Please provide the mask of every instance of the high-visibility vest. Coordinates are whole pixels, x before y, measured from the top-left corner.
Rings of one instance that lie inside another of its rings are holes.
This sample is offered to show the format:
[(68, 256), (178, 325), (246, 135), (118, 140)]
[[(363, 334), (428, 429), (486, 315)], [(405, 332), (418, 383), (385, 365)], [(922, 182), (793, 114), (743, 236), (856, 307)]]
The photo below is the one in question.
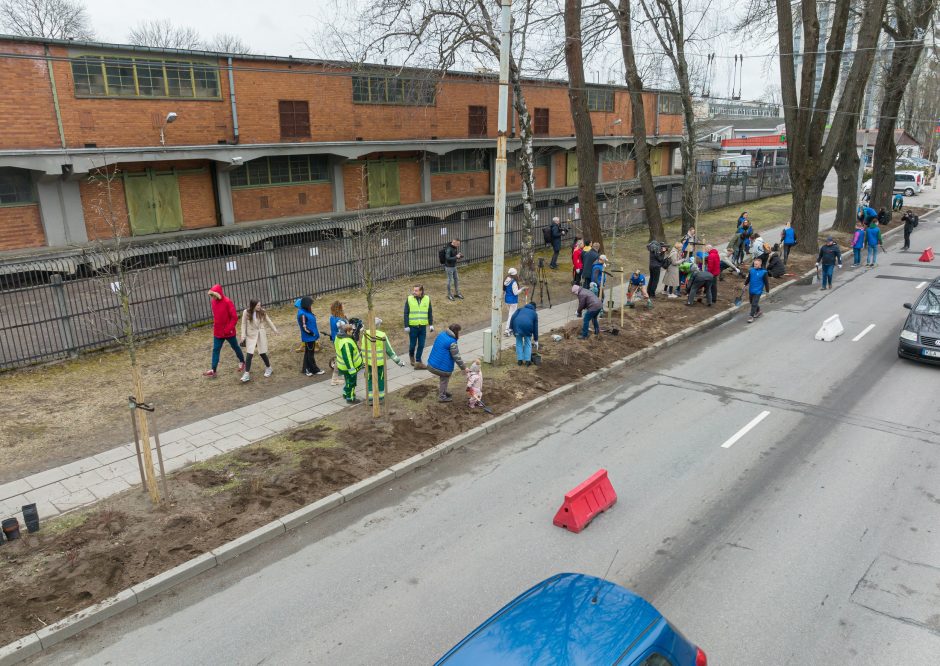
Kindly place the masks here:
[[(384, 366), (385, 362), (385, 353), (386, 335), (383, 331), (376, 329), (375, 333), (376, 347), (376, 366)], [(363, 353), (366, 363), (372, 364), (372, 350), (373, 344), (368, 329), (362, 331), (362, 339)]]
[(414, 296), (410, 295), (407, 300), (409, 307), (409, 326), (424, 326), (428, 325), (428, 315), (430, 307), (430, 298), (426, 295), (422, 297), (420, 301)]
[[(334, 344), (336, 355), (336, 365), (338, 371), (345, 372), (356, 372), (362, 367), (363, 363), (360, 352), (353, 338), (346, 336), (335, 338)], [(353, 366), (348, 366), (346, 360), (347, 354)]]

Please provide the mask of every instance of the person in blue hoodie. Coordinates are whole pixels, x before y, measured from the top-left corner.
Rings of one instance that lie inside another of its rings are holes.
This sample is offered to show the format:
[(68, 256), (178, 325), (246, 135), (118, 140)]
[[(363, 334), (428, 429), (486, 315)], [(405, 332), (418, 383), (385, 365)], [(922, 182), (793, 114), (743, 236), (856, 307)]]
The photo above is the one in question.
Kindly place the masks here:
[(316, 343), (320, 336), (315, 315), (312, 312), (313, 299), (308, 295), (294, 301), (297, 308), (297, 321), (304, 350), (302, 371), (307, 376), (321, 375), (325, 372), (317, 366), (315, 358)]
[(790, 222), (787, 222), (781, 233), (781, 242), (783, 245), (783, 262), (786, 266), (790, 252), (797, 242), (795, 232)]
[(862, 210), (863, 219), (866, 225), (870, 225), (873, 220), (877, 220), (878, 214), (872, 207), (866, 205)]
[(873, 267), (877, 265), (877, 255), (879, 246), (884, 250), (882, 242), (882, 235), (879, 227), (877, 221), (873, 220), (867, 228), (865, 241), (867, 248), (867, 254), (866, 267)]
[(750, 315), (747, 322), (752, 323), (754, 319), (761, 316), (762, 312), (759, 306), (760, 299), (763, 293), (769, 293), (770, 287), (768, 275), (766, 270), (762, 268), (762, 261), (759, 259), (754, 259), (753, 266), (745, 279), (745, 285), (748, 289), (750, 306)]
[(461, 328), (460, 324), (451, 324), (448, 328), (438, 334), (434, 340), (427, 364), (427, 370), (439, 378), (439, 402), (452, 402), (452, 395), (447, 391), (450, 377), (453, 373), (456, 364), (466, 375), (467, 369), (459, 353), (458, 341)]
[(852, 267), (854, 268), (861, 265), (861, 252), (865, 244), (866, 232), (863, 221), (857, 221), (855, 227), (852, 243), (853, 255), (853, 262)]
[(591, 267), (591, 277), (592, 291), (597, 295), (601, 296), (606, 283), (606, 275), (605, 271), (608, 261), (606, 255), (601, 254)]
[(538, 342), (538, 318), (535, 303), (530, 303), (521, 309), (515, 312), (509, 323), (510, 328), (515, 336), (516, 346), (517, 364), (530, 366), (533, 342), (537, 348)]
[(528, 289), (524, 287), (520, 287), (517, 276), (517, 270), (511, 267), (508, 271), (508, 275), (503, 284), (504, 300), (508, 307), (508, 311), (506, 323), (506, 327), (504, 333), (508, 338), (511, 334), (509, 323), (518, 306), (520, 294)]

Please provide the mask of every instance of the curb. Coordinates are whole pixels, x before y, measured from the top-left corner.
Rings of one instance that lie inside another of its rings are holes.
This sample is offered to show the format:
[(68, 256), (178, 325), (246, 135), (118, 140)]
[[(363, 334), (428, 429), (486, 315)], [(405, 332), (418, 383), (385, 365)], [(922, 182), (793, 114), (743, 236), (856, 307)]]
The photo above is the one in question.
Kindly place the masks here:
[[(565, 385), (521, 405), (489, 421), (343, 489), (314, 502), (215, 549), (188, 561), (102, 601), (0, 648), (0, 666), (12, 666), (78, 633), (176, 586), (181, 583), (250, 551), (264, 543), (299, 527), (346, 502), (385, 485), (457, 448), (474, 442), (517, 420), (521, 416), (549, 404), (581, 386), (643, 360), (659, 351), (670, 347), (697, 333), (709, 330), (733, 318), (744, 305), (733, 305), (729, 308)], [(798, 278), (790, 280), (771, 290), (771, 296), (815, 274), (814, 268)]]

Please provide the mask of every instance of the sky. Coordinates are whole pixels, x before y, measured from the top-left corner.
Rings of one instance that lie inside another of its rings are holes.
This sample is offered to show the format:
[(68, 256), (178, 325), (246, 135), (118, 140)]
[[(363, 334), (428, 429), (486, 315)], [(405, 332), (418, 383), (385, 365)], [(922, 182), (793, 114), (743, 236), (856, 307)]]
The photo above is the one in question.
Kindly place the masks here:
[[(99, 41), (126, 43), (128, 30), (143, 19), (166, 19), (178, 24), (194, 28), (206, 37), (219, 33), (230, 33), (240, 36), (257, 54), (303, 57), (322, 57), (321, 53), (313, 53), (308, 46), (322, 24), (335, 16), (337, 0), (229, 0), (163, 0), (153, 3), (115, 2), (111, 0), (84, 0)], [(718, 60), (712, 86), (712, 97), (727, 97), (733, 61), (731, 57), (736, 53), (756, 55), (766, 52), (767, 45), (742, 42), (738, 36), (733, 39), (723, 39), (716, 49), (717, 54), (729, 57)], [(743, 99), (760, 99), (768, 85), (778, 82), (776, 59), (750, 58), (745, 61), (741, 86)], [(586, 78), (606, 82), (611, 78), (621, 81), (622, 61), (619, 49), (614, 48), (603, 62), (587, 64)], [(347, 2), (352, 7), (357, 0), (340, 0), (339, 6)]]

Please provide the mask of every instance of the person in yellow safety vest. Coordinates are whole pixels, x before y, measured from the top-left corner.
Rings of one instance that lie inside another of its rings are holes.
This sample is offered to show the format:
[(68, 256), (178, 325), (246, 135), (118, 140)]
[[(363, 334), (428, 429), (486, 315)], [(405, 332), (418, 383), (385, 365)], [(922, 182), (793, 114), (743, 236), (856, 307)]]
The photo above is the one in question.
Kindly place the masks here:
[(413, 286), (412, 294), (406, 300), (404, 310), (404, 329), (409, 335), (409, 356), (411, 365), (417, 369), (426, 369), (426, 365), (422, 363), (422, 358), (428, 329), (434, 333), (432, 304), (430, 297), (425, 295), (424, 286), (419, 284)]
[[(405, 365), (396, 354), (389, 342), (386, 333), (378, 329), (382, 324), (382, 319), (376, 317), (375, 322), (376, 359), (379, 399), (384, 401), (385, 393), (385, 358), (387, 354), (400, 368)], [(366, 368), (365, 372), (367, 381), (367, 399), (371, 400), (373, 396), (372, 375), (372, 338), (368, 329), (364, 329), (361, 334), (361, 346)]]
[(357, 374), (364, 364), (362, 356), (352, 334), (355, 329), (351, 324), (338, 326), (334, 346), (336, 353), (336, 368), (344, 379), (343, 395), (347, 403), (356, 404), (362, 401), (356, 399), (355, 394), (357, 382)]

